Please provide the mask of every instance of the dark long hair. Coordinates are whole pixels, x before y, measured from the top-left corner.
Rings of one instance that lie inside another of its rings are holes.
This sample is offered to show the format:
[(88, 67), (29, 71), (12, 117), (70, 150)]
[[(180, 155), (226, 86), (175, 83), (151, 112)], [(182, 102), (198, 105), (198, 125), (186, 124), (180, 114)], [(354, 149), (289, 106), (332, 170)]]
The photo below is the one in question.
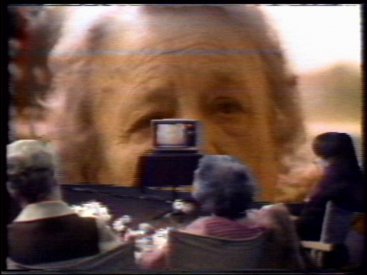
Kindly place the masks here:
[(364, 177), (362, 169), (359, 165), (352, 139), (349, 134), (336, 132), (327, 132), (317, 136), (314, 140), (312, 146), (315, 154), (328, 162), (328, 165), (325, 170), (324, 174), (324, 178), (327, 178), (334, 183), (327, 188), (339, 188), (335, 185), (348, 186), (354, 186), (364, 184)]
[(356, 163), (358, 163), (353, 143), (351, 138), (349, 134), (344, 133), (334, 132), (327, 132), (317, 136), (314, 140), (313, 145), (313, 149), (316, 155), (326, 160), (333, 159), (342, 159), (350, 161)]

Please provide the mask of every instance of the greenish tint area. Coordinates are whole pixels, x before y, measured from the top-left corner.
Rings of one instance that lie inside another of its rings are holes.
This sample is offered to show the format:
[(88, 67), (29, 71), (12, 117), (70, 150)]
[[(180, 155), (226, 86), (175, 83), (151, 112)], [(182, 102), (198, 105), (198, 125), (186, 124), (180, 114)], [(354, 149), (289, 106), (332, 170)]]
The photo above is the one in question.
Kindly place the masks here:
[(316, 73), (312, 76), (312, 87), (315, 91), (306, 91), (313, 94), (313, 98), (308, 96), (304, 106), (307, 118), (311, 121), (320, 121), (321, 118), (324, 122), (336, 123), (334, 122), (352, 123), (361, 121), (362, 115), (362, 88), (361, 71), (359, 67), (347, 64), (337, 64), (324, 70)]

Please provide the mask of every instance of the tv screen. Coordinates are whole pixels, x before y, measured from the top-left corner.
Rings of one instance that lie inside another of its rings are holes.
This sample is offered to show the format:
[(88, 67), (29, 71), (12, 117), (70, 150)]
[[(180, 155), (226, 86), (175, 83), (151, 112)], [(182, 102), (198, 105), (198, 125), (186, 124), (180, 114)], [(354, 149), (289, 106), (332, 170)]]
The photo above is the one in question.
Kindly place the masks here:
[(201, 126), (198, 120), (180, 119), (157, 119), (151, 121), (152, 128), (153, 132), (153, 145), (156, 150), (198, 150), (200, 143), (200, 138)]

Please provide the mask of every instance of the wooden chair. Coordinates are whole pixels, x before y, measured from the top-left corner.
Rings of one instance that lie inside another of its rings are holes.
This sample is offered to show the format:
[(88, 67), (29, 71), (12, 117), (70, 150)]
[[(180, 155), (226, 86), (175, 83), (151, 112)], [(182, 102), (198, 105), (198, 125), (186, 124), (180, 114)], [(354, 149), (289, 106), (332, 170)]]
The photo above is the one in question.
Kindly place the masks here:
[(119, 272), (133, 270), (138, 270), (135, 264), (134, 251), (135, 248), (134, 243), (127, 243), (109, 251), (89, 257), (75, 259), (64, 261), (33, 265), (26, 265), (14, 262), (9, 257), (7, 260), (7, 270), (19, 270), (42, 271), (47, 271), (56, 272), (54, 271), (66, 272), (70, 274), (86, 272), (100, 273), (111, 272)]

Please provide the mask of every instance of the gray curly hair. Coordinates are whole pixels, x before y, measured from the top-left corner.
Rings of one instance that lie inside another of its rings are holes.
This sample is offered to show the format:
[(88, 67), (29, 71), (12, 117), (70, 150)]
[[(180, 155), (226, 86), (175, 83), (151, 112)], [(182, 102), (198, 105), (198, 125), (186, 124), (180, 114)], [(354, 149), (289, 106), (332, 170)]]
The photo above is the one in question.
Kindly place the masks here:
[(200, 203), (203, 210), (217, 215), (229, 218), (236, 218), (246, 214), (244, 211), (250, 207), (257, 191), (256, 185), (256, 181), (249, 168), (242, 163), (236, 158), (226, 155), (206, 155), (200, 159), (198, 167), (194, 174), (193, 193), (193, 197)]
[(58, 193), (57, 182), (55, 177), (56, 169), (56, 161), (53, 149), (49, 144), (36, 140), (26, 139), (28, 140), (19, 140), (12, 143), (7, 146), (7, 177), (8, 175), (7, 187), (10, 194), (17, 199), (27, 203), (33, 203), (52, 198)]

